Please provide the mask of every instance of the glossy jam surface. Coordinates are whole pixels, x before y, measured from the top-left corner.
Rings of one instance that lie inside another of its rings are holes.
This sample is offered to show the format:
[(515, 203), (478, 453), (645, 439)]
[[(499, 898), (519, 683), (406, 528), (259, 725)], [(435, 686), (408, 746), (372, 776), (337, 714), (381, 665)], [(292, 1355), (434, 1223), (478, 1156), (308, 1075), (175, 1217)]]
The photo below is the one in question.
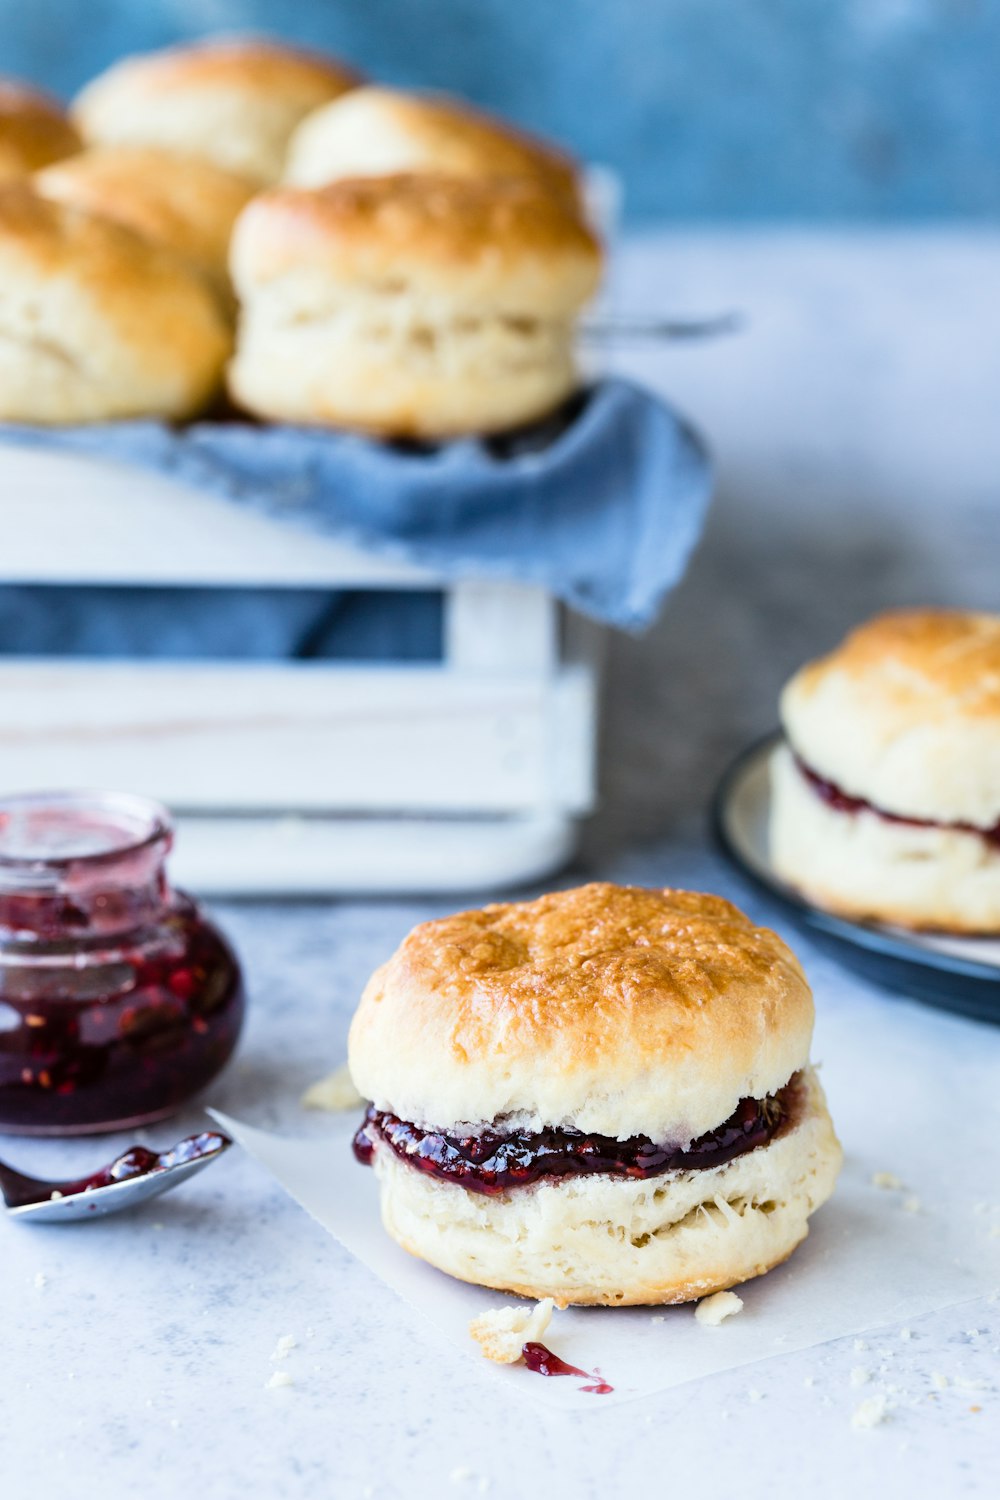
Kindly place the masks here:
[(523, 1346), (522, 1357), (528, 1369), (547, 1377), (572, 1376), (582, 1378), (593, 1383), (581, 1387), (583, 1391), (596, 1394), (611, 1394), (614, 1388), (604, 1381), (598, 1370), (592, 1374), (565, 1362), (540, 1342), (528, 1342)]
[(717, 1166), (769, 1142), (794, 1116), (799, 1083), (797, 1074), (781, 1091), (762, 1100), (743, 1099), (729, 1120), (684, 1147), (659, 1144), (642, 1135), (625, 1140), (552, 1127), (537, 1133), (503, 1133), (492, 1129), (466, 1138), (428, 1131), (370, 1107), (353, 1143), (356, 1157), (364, 1164), (370, 1163), (376, 1141), (382, 1141), (410, 1166), (478, 1193), (494, 1196), (544, 1179), (591, 1174), (620, 1175), (642, 1179), (670, 1172)]
[(137, 799), (63, 799), (47, 806), (42, 799), (13, 799), (0, 805), (0, 1129), (33, 1134), (67, 1134), (121, 1128), (170, 1115), (217, 1075), (234, 1049), (243, 1019), (244, 995), (238, 962), (226, 941), (189, 898), (167, 886), (164, 864), (170, 841), (169, 826)]
[(827, 805), (836, 811), (851, 814), (869, 812), (886, 821), (913, 827), (944, 828), (975, 834), (1000, 851), (1000, 821), (991, 828), (981, 828), (971, 824), (959, 822), (950, 823), (905, 816), (887, 811), (866, 800), (847, 793), (833, 782), (821, 776), (796, 755), (796, 764), (801, 774), (818, 797)]
[(63, 1196), (94, 1190), (170, 1168), (216, 1152), (224, 1142), (224, 1138), (213, 1132), (204, 1132), (186, 1139), (162, 1154), (141, 1146), (133, 1146), (107, 1166), (63, 1188)]

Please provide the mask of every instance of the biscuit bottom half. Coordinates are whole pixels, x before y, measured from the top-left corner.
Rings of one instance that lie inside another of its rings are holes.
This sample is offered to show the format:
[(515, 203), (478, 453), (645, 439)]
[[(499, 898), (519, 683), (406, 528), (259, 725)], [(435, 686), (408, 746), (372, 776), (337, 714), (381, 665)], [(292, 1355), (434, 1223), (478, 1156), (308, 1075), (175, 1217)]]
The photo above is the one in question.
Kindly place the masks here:
[(862, 806), (846, 810), (825, 800), (799, 766), (787, 744), (775, 750), (771, 763), (772, 799), (770, 829), (771, 858), (777, 872), (819, 906), (846, 917), (879, 920), (913, 928), (976, 934), (1000, 932), (1000, 848), (992, 832), (979, 832), (960, 825), (909, 822)]
[(413, 1168), (383, 1143), (375, 1145), (374, 1164), (380, 1185), (382, 1218), (387, 1232), (406, 1250), (457, 1279), (534, 1298), (552, 1297), (561, 1303), (608, 1305), (665, 1304), (694, 1300), (757, 1276), (786, 1259), (808, 1233), (808, 1216), (830, 1196), (842, 1159), (820, 1084), (811, 1070), (804, 1070), (795, 1120), (769, 1142), (721, 1164), (640, 1179), (600, 1173), (539, 1181), (497, 1196), (476, 1193)]

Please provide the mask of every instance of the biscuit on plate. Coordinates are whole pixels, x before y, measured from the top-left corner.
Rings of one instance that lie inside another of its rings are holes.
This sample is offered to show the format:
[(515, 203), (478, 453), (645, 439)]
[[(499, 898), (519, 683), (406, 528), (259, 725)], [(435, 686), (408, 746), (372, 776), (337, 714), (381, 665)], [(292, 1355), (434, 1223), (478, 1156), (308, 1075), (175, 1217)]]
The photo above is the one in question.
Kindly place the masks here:
[(307, 115), (358, 83), (357, 73), (331, 57), (256, 37), (222, 37), (128, 57), (119, 61), (85, 87), (74, 102), (73, 117), (88, 144), (155, 146), (206, 158), (261, 185), (278, 180), (283, 169), (288, 142), (295, 127)]
[(0, 190), (0, 420), (43, 424), (85, 422), (145, 415), (176, 419), (194, 415), (217, 394), (231, 339), (219, 302), (202, 277), (171, 254), (112, 221), (42, 197), (16, 183)]
[(22, 178), (37, 170), (81, 150), (82, 142), (76, 130), (58, 103), (42, 92), (14, 80), (0, 78), (0, 183)]
[(464, 177), (530, 176), (575, 204), (580, 200), (576, 163), (556, 149), (459, 100), (444, 95), (411, 93), (380, 86), (362, 86), (314, 112), (299, 125), (290, 144), (284, 179), (289, 184), (308, 187), (321, 186), (341, 178), (427, 172)]
[(228, 379), (235, 403), (260, 416), (281, 421), (353, 428), (387, 436), (429, 439), (508, 429), (541, 418), (556, 408), (579, 384), (573, 348), (576, 319), (598, 285), (601, 261), (599, 244), (569, 205), (530, 179), (478, 180), (407, 174), (380, 178), (348, 179), (318, 190), (280, 188), (254, 198), (237, 221), (231, 249), (231, 274), (242, 306), (236, 355)]
[(910, 927), (969, 933), (1000, 933), (1000, 615), (910, 609), (881, 615), (854, 631), (834, 652), (801, 668), (782, 694), (781, 713), (786, 739), (772, 760), (771, 855), (775, 870), (816, 904), (849, 918), (876, 919)]
[(32, 186), (42, 195), (112, 219), (171, 250), (204, 275), (229, 299), (228, 254), (234, 220), (255, 191), (253, 183), (206, 160), (150, 147), (112, 146), (90, 148), (35, 175)]
[(842, 1157), (819, 1084), (808, 1062), (814, 1003), (799, 963), (782, 941), (720, 898), (689, 892), (595, 884), (518, 904), (496, 905), (421, 924), (369, 981), (352, 1024), (349, 1045), (351, 1073), (371, 1106), (356, 1139), (355, 1152), (378, 1173), (384, 1228), (406, 1250), (461, 1280), (562, 1303), (619, 1305), (689, 1302), (759, 1275), (788, 1257), (808, 1232), (808, 1218), (831, 1194)]

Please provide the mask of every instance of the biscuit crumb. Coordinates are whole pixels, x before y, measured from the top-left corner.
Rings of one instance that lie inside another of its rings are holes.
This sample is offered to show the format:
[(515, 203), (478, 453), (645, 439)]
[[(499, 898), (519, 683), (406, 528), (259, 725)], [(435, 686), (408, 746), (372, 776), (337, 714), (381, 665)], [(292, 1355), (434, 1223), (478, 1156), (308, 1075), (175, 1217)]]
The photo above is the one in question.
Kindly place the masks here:
[(898, 1176), (888, 1171), (879, 1171), (872, 1174), (871, 1181), (876, 1188), (888, 1191), (899, 1191), (904, 1189), (904, 1184)]
[(865, 1352), (869, 1349), (869, 1345), (867, 1341), (861, 1338), (856, 1338), (853, 1343), (853, 1349), (857, 1352)]
[(291, 1334), (280, 1337), (271, 1355), (271, 1362), (278, 1362), (287, 1359), (291, 1350), (297, 1346), (297, 1340)]
[(554, 1299), (545, 1298), (530, 1309), (524, 1306), (506, 1307), (488, 1311), (469, 1323), (469, 1334), (478, 1343), (485, 1358), (501, 1364), (515, 1364), (521, 1359), (524, 1343), (540, 1340), (550, 1324), (555, 1306)]
[(748, 1388), (747, 1393), (747, 1398), (750, 1402), (755, 1403), (759, 1402), (765, 1399), (763, 1392), (756, 1388)]
[(903, 1200), (902, 1207), (905, 1212), (912, 1214), (920, 1213), (922, 1207), (921, 1200), (916, 1195), (911, 1195)]
[(652, 1316), (650, 1320), (652, 1324), (661, 1324), (665, 1322), (665, 1316), (661, 1314), (657, 1314)]
[(912, 1330), (908, 1327), (900, 1328), (899, 1336), (902, 1340), (907, 1341), (912, 1340), (913, 1336)]
[(867, 1384), (871, 1379), (871, 1371), (862, 1366), (854, 1366), (850, 1373), (850, 1381), (852, 1386), (859, 1386)]
[(812, 1388), (815, 1384), (815, 1378), (812, 1376), (805, 1376), (803, 1383), (806, 1388)]
[(949, 1380), (947, 1376), (940, 1372), (931, 1372), (931, 1378), (932, 1384), (939, 1390), (946, 1390), (949, 1386)]
[(470, 1468), (466, 1466), (456, 1466), (450, 1473), (449, 1478), (452, 1483), (463, 1483), (472, 1480), (475, 1476), (474, 1471)]
[(695, 1310), (695, 1318), (701, 1324), (712, 1327), (718, 1326), (726, 1319), (739, 1313), (744, 1307), (742, 1299), (732, 1291), (721, 1291), (700, 1301)]
[(275, 1389), (292, 1386), (293, 1382), (292, 1378), (286, 1371), (280, 1370), (275, 1370), (265, 1384), (265, 1389)]
[(341, 1112), (355, 1109), (365, 1102), (353, 1083), (347, 1062), (328, 1075), (311, 1085), (301, 1096), (300, 1104), (303, 1108), (333, 1112)]
[(33, 1280), (33, 1284), (36, 1289), (41, 1290), (47, 1285), (47, 1277), (43, 1271), (36, 1272)]
[(853, 1413), (851, 1419), (851, 1427), (861, 1430), (871, 1429), (885, 1422), (888, 1417), (888, 1404), (887, 1399), (884, 1395), (879, 1394), (870, 1397), (860, 1403)]

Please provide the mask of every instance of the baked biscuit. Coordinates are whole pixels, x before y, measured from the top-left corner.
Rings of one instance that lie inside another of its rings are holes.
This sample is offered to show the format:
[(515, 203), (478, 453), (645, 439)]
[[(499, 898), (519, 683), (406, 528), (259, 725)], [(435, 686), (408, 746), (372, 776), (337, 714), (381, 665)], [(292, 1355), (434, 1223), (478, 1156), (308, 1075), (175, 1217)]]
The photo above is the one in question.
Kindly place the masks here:
[(0, 184), (28, 176), (36, 170), (79, 151), (82, 145), (79, 135), (57, 102), (43, 93), (16, 81), (0, 78)]
[(253, 199), (236, 224), (231, 253), (231, 273), (242, 307), (237, 352), (229, 376), (233, 400), (260, 416), (290, 422), (340, 426), (396, 437), (436, 438), (506, 429), (538, 419), (558, 406), (577, 386), (573, 336), (576, 319), (598, 284), (601, 260), (598, 242), (566, 203), (530, 179), (476, 180), (406, 174), (382, 178), (348, 179), (321, 190), (277, 189)]
[(256, 190), (250, 182), (203, 159), (146, 147), (93, 147), (36, 174), (32, 186), (42, 195), (112, 219), (169, 249), (208, 279), (227, 301), (231, 300), (228, 272), (229, 244), (234, 220)]
[(449, 176), (489, 178), (530, 176), (576, 205), (580, 199), (577, 168), (568, 156), (459, 100), (445, 96), (410, 93), (379, 86), (364, 86), (356, 89), (311, 114), (299, 125), (290, 144), (284, 180), (292, 185), (318, 187), (343, 178), (429, 172)]
[(799, 962), (784, 944), (719, 897), (597, 884), (519, 904), (493, 906), (418, 926), (369, 982), (351, 1027), (349, 1066), (361, 1092), (372, 1101), (354, 1148), (378, 1172), (384, 1226), (406, 1250), (460, 1279), (537, 1298), (612, 1305), (684, 1302), (737, 1284), (783, 1261), (807, 1234), (809, 1216), (832, 1192), (842, 1155), (808, 1057), (814, 1009)]
[(259, 184), (272, 183), (280, 178), (291, 133), (305, 116), (357, 84), (359, 75), (331, 57), (255, 37), (224, 37), (125, 58), (87, 85), (74, 102), (74, 119), (89, 144), (153, 146), (204, 157)]
[(0, 420), (41, 424), (83, 422), (143, 415), (183, 418), (193, 415), (216, 395), (231, 341), (218, 301), (202, 278), (174, 256), (114, 222), (41, 197), (17, 183), (0, 190)]
[(775, 754), (772, 769), (771, 852), (776, 870), (818, 905), (850, 917), (878, 919), (907, 926), (970, 933), (1000, 932), (1000, 616), (946, 611), (912, 610), (881, 615), (855, 631), (831, 654), (802, 668), (783, 690), (781, 712), (787, 741)]

